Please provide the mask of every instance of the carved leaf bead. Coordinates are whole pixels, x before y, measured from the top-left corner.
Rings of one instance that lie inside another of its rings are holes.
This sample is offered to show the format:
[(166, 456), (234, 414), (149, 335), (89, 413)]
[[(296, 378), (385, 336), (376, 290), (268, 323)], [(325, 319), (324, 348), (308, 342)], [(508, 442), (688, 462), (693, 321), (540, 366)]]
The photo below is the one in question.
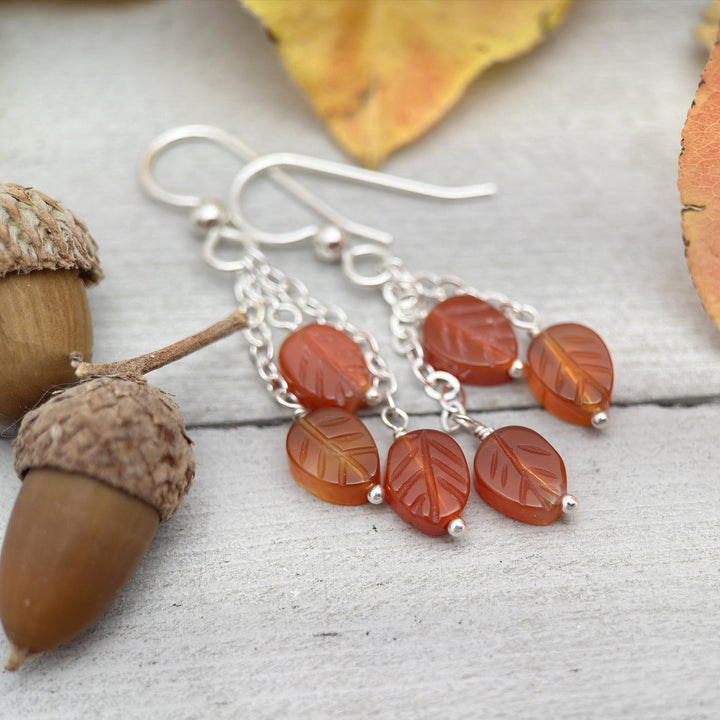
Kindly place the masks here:
[(538, 433), (526, 427), (508, 426), (496, 430), (482, 442), (476, 453), (474, 461), (474, 482), (476, 490), (487, 503), (500, 512), (514, 519), (537, 525), (546, 525), (555, 521), (562, 512), (562, 500), (567, 492), (566, 470), (562, 459), (555, 449)]
[(295, 420), (288, 433), (286, 445), (291, 473), (296, 481), (307, 490), (321, 499), (338, 505), (359, 505), (367, 501), (367, 494), (371, 487), (379, 482), (380, 472), (379, 455), (373, 439), (366, 427), (356, 416), (341, 408), (325, 407), (313, 411)]
[(475, 385), (494, 385), (510, 381), (509, 369), (518, 354), (517, 340), (511, 325), (502, 312), (490, 304), (474, 296), (458, 295), (437, 304), (428, 315), (423, 325), (423, 344), (427, 360), (435, 369), (450, 372), (463, 382)]
[(366, 393), (371, 386), (372, 379), (360, 347), (347, 335), (334, 327), (318, 324), (308, 324), (290, 334), (281, 345), (278, 356), (279, 368), (291, 391), (305, 407), (312, 409), (330, 406), (341, 407), (353, 413), (364, 405)]
[(539, 401), (551, 412), (566, 421), (581, 425), (591, 425), (594, 416), (609, 409), (614, 376), (612, 362), (609, 352), (602, 339), (588, 327), (572, 323), (553, 325), (543, 330), (532, 341), (527, 352), (527, 379), (529, 386)]
[(425, 429), (411, 432), (396, 439), (389, 451), (384, 489), (387, 502), (401, 518), (427, 535), (445, 535), (449, 523), (459, 517), (467, 502), (470, 488), (470, 475), (465, 457), (458, 443), (445, 433), (436, 430)]

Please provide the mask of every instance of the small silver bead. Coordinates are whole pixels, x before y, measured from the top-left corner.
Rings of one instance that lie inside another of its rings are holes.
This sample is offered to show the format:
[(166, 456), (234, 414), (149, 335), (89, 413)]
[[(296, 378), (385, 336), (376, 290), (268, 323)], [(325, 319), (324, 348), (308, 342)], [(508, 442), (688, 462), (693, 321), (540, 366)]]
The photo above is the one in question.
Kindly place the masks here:
[(565, 494), (562, 499), (562, 511), (565, 513), (571, 513), (577, 508), (578, 502), (575, 496), (569, 494)]
[(603, 429), (608, 426), (609, 421), (609, 417), (607, 413), (603, 411), (601, 411), (592, 416), (591, 422), (593, 427), (597, 429)]
[(367, 494), (367, 498), (370, 503), (377, 505), (382, 503), (384, 499), (384, 492), (382, 486), (379, 484), (374, 484), (370, 489)]
[(228, 214), (226, 209), (223, 204), (218, 201), (212, 200), (205, 200), (191, 211), (191, 221), (194, 231), (198, 234), (203, 236), (210, 230), (218, 225), (226, 223), (228, 219)]
[(518, 358), (514, 360), (509, 369), (508, 373), (512, 379), (520, 379), (524, 376), (526, 371), (526, 367), (524, 362)]
[(447, 528), (447, 532), (450, 536), (454, 537), (458, 537), (464, 533), (466, 529), (466, 524), (462, 518), (455, 518), (448, 524)]
[(383, 400), (385, 396), (375, 387), (370, 387), (366, 393), (365, 398), (366, 404), (372, 406), (379, 404)]
[(318, 259), (324, 262), (333, 263), (338, 263), (341, 259), (342, 253), (348, 242), (347, 234), (339, 227), (332, 225), (324, 225), (312, 239), (315, 254)]

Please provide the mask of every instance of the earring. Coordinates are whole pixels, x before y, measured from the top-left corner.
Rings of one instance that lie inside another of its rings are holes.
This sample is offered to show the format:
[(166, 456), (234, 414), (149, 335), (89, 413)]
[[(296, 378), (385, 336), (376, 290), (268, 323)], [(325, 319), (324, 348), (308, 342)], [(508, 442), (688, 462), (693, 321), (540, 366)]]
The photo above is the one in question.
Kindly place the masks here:
[[(468, 430), (481, 441), (473, 463), (476, 490), (488, 504), (511, 518), (534, 524), (549, 524), (578, 505), (575, 497), (567, 493), (566, 468), (557, 450), (540, 435), (527, 427), (511, 426), (494, 430), (467, 414), (462, 399), (462, 384), (494, 385), (525, 376), (534, 395), (550, 412), (571, 423), (602, 428), (607, 425), (613, 378), (612, 359), (602, 339), (591, 329), (575, 323), (558, 324), (541, 330), (537, 310), (494, 292), (480, 293), (457, 278), (411, 273), (400, 259), (378, 244), (351, 245), (344, 229), (329, 225), (314, 234), (315, 245), (333, 239), (345, 276), (358, 286), (379, 287), (391, 310), (391, 327), (397, 351), (406, 356), (428, 395), (440, 404), (445, 431)], [(404, 191), (406, 181), (304, 156), (280, 154), (254, 159), (238, 173), (231, 189), (232, 222), (262, 242), (275, 242), (275, 237), (252, 226), (242, 214), (241, 197), (245, 186), (258, 174), (280, 167), (291, 167)], [(519, 359), (518, 348), (523, 340), (527, 346), (526, 360)], [(435, 197), (456, 197), (431, 191)], [(368, 273), (360, 269), (370, 264), (374, 269)]]
[[(505, 310), (506, 315), (456, 278), (411, 274), (399, 259), (384, 251), (385, 261), (374, 275), (362, 274), (357, 261), (371, 255), (377, 259), (377, 248), (365, 245), (348, 250), (343, 259), (343, 268), (346, 276), (358, 285), (380, 285), (385, 300), (391, 308), (391, 329), (396, 351), (408, 359), (413, 373), (422, 384), (427, 395), (439, 404), (443, 429), (451, 433), (463, 428), (481, 441), (473, 460), (474, 484), (479, 495), (492, 507), (511, 518), (532, 524), (547, 525), (576, 508), (578, 499), (567, 493), (566, 467), (557, 450), (535, 430), (520, 426), (507, 426), (495, 430), (469, 415), (464, 406), (461, 379), (466, 380), (468, 368), (462, 353), (453, 352), (457, 347), (468, 348), (465, 339), (453, 335), (459, 332), (450, 322), (466, 323), (471, 314), (470, 325), (476, 335), (477, 357), (466, 352), (472, 363), (469, 369), (482, 379), (495, 370), (498, 358), (503, 357), (508, 367), (517, 366), (515, 336), (510, 336), (503, 320), (523, 328), (537, 326), (537, 315), (532, 308), (514, 303), (496, 295), (492, 299)], [(445, 308), (444, 312), (432, 317), (432, 313)], [(440, 359), (442, 369), (437, 369), (436, 358)], [(449, 313), (451, 322), (444, 320)]]
[[(456, 296), (463, 287), (459, 280), (410, 275), (397, 257), (374, 244), (350, 248), (346, 239), (356, 224), (314, 199), (308, 203), (332, 224), (321, 227), (309, 226), (287, 233), (266, 233), (248, 224), (240, 210), (240, 195), (253, 176), (268, 169), (276, 179), (279, 166), (291, 166), (415, 194), (456, 200), (495, 193), (491, 184), (446, 188), (292, 154), (276, 154), (253, 159), (238, 173), (231, 189), (230, 212), (205, 212), (206, 203), (197, 197), (181, 204), (196, 206), (195, 220), (214, 217), (205, 242), (204, 259), (216, 269), (237, 272), (236, 294), (252, 319), (246, 334), (258, 372), (277, 401), (293, 409), (297, 416), (288, 436), (287, 448), (294, 479), (319, 497), (343, 505), (382, 501), (383, 494), (401, 517), (428, 534), (460, 534), (465, 526), (459, 515), (469, 495), (469, 475), (462, 451), (449, 435), (429, 429), (407, 433), (408, 416), (393, 401), (397, 383), (378, 353), (376, 342), (350, 325), (344, 312), (333, 306), (325, 306), (310, 296), (303, 284), (272, 267), (248, 238), (271, 244), (284, 244), (312, 237), (318, 254), (324, 259), (341, 257), (346, 275), (359, 286), (380, 286), (393, 311), (393, 330), (398, 347), (411, 361), (428, 394), (440, 403), (444, 430), (468, 429), (482, 441), (474, 461), (476, 489), (487, 502), (508, 516), (535, 524), (548, 524), (577, 505), (574, 497), (566, 493), (566, 469), (558, 453), (544, 438), (528, 428), (510, 427), (495, 431), (469, 416), (460, 399), (461, 383), (449, 370), (432, 368), (417, 337), (417, 325), (425, 318), (428, 301), (446, 300), (445, 293), (454, 286)], [(365, 403), (384, 403), (381, 419), (395, 433), (383, 485), (377, 482), (377, 452), (368, 433), (352, 412)], [(345, 450), (336, 438), (355, 437), (370, 461), (352, 484), (347, 481)], [(146, 189), (151, 186), (152, 159), (162, 150), (183, 137), (173, 136), (165, 145), (155, 142), (143, 167)], [(242, 256), (233, 262), (219, 258), (215, 250), (222, 241), (239, 244)], [(530, 308), (507, 302), (508, 311), (518, 327), (529, 323)], [(271, 327), (291, 330), (275, 362)], [(364, 259), (380, 261), (376, 273), (363, 275), (356, 265)], [(305, 203), (308, 192), (292, 187), (290, 191)], [(333, 480), (342, 486), (357, 485), (352, 491), (332, 488)], [(369, 232), (378, 237), (383, 232), (371, 228)], [(302, 326), (304, 318), (315, 322)]]
[[(193, 225), (205, 234), (203, 258), (212, 268), (236, 274), (235, 296), (248, 318), (248, 329), (243, 331), (258, 374), (273, 398), (295, 414), (285, 442), (291, 474), (300, 485), (323, 500), (342, 505), (388, 502), (401, 518), (428, 535), (461, 535), (466, 527), (461, 515), (470, 494), (470, 474), (462, 449), (448, 433), (431, 429), (408, 431), (409, 417), (394, 401), (398, 381), (381, 356), (374, 337), (353, 327), (343, 310), (313, 298), (303, 283), (271, 265), (251, 240), (227, 222), (228, 215), (220, 203), (204, 201), (197, 197), (171, 194), (161, 188), (152, 175), (153, 162), (167, 147), (191, 138), (215, 141), (241, 155), (249, 155), (213, 128), (193, 126), (172, 131), (154, 141), (140, 170), (144, 188), (154, 197), (174, 205), (193, 207)], [(381, 420), (394, 434), (382, 481), (378, 451), (372, 436), (355, 412), (366, 405), (382, 405)], [(344, 230), (361, 228), (365, 237), (382, 238), (388, 234), (358, 224), (323, 206), (327, 219), (342, 226)], [(290, 191), (316, 209), (324, 204), (291, 180)], [(220, 246), (234, 245), (238, 252), (232, 260), (219, 253)], [(274, 331), (289, 332), (276, 354)]]
[[(250, 224), (244, 216), (241, 206), (242, 193), (249, 182), (263, 172), (276, 172), (279, 167), (300, 169), (346, 180), (445, 199), (460, 199), (495, 193), (495, 188), (490, 184), (451, 188), (430, 185), (296, 154), (280, 153), (251, 160), (237, 175), (231, 189), (232, 222), (257, 242), (273, 244), (312, 236), (316, 245), (336, 247), (335, 258), (342, 261), (345, 274), (356, 285), (381, 287), (394, 312), (398, 301), (392, 299), (399, 290), (404, 296), (403, 302), (417, 303), (416, 325), (422, 325), (420, 348), (424, 358), (435, 369), (453, 374), (467, 384), (492, 385), (524, 377), (537, 400), (554, 415), (571, 423), (602, 428), (607, 426), (614, 374), (610, 353), (599, 335), (586, 326), (575, 323), (564, 323), (540, 329), (537, 310), (494, 292), (480, 293), (456, 278), (437, 278), (431, 275), (410, 273), (401, 261), (384, 248), (370, 244), (351, 246), (346, 228), (336, 224), (322, 228), (310, 227), (294, 233), (267, 233)], [(376, 264), (373, 274), (362, 274), (356, 269), (360, 260)], [(527, 341), (526, 360), (518, 358), (519, 341)]]

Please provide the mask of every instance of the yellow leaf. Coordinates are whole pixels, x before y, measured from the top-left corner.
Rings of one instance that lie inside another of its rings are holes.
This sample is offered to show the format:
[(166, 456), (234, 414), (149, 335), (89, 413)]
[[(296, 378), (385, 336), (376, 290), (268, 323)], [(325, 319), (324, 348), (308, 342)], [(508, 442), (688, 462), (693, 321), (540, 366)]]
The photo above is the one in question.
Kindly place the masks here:
[(702, 23), (698, 25), (695, 31), (696, 37), (710, 50), (712, 49), (718, 36), (718, 28), (720, 21), (720, 0), (713, 0), (706, 9), (704, 14)]
[(305, 91), (339, 143), (364, 165), (378, 166), (389, 153), (417, 138), (446, 113), (477, 75), (495, 62), (506, 60), (529, 50), (563, 19), (573, 0), (243, 0), (245, 5), (259, 17), (276, 43), (289, 72)]

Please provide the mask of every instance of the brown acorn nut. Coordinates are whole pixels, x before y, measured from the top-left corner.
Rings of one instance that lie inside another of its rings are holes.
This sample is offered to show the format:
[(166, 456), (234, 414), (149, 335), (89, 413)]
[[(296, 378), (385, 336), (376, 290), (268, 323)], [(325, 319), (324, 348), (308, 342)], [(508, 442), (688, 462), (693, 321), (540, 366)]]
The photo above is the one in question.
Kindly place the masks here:
[(194, 458), (180, 411), (164, 392), (138, 378), (96, 377), (55, 394), (23, 418), (15, 444), (15, 470), (24, 481), (10, 517), (0, 557), (0, 618), (12, 646), (6, 669), (17, 669), (29, 654), (48, 650), (70, 640), (92, 624), (108, 609), (141, 560), (159, 522), (169, 519), (177, 510), (194, 476)]
[(92, 328), (85, 286), (93, 284), (102, 277), (97, 256), (97, 246), (84, 225), (60, 203), (33, 189), (0, 182), (0, 349), (0, 427), (13, 425), (53, 387), (74, 382), (75, 378), (67, 359), (70, 352), (79, 352), (88, 358), (92, 348)]

